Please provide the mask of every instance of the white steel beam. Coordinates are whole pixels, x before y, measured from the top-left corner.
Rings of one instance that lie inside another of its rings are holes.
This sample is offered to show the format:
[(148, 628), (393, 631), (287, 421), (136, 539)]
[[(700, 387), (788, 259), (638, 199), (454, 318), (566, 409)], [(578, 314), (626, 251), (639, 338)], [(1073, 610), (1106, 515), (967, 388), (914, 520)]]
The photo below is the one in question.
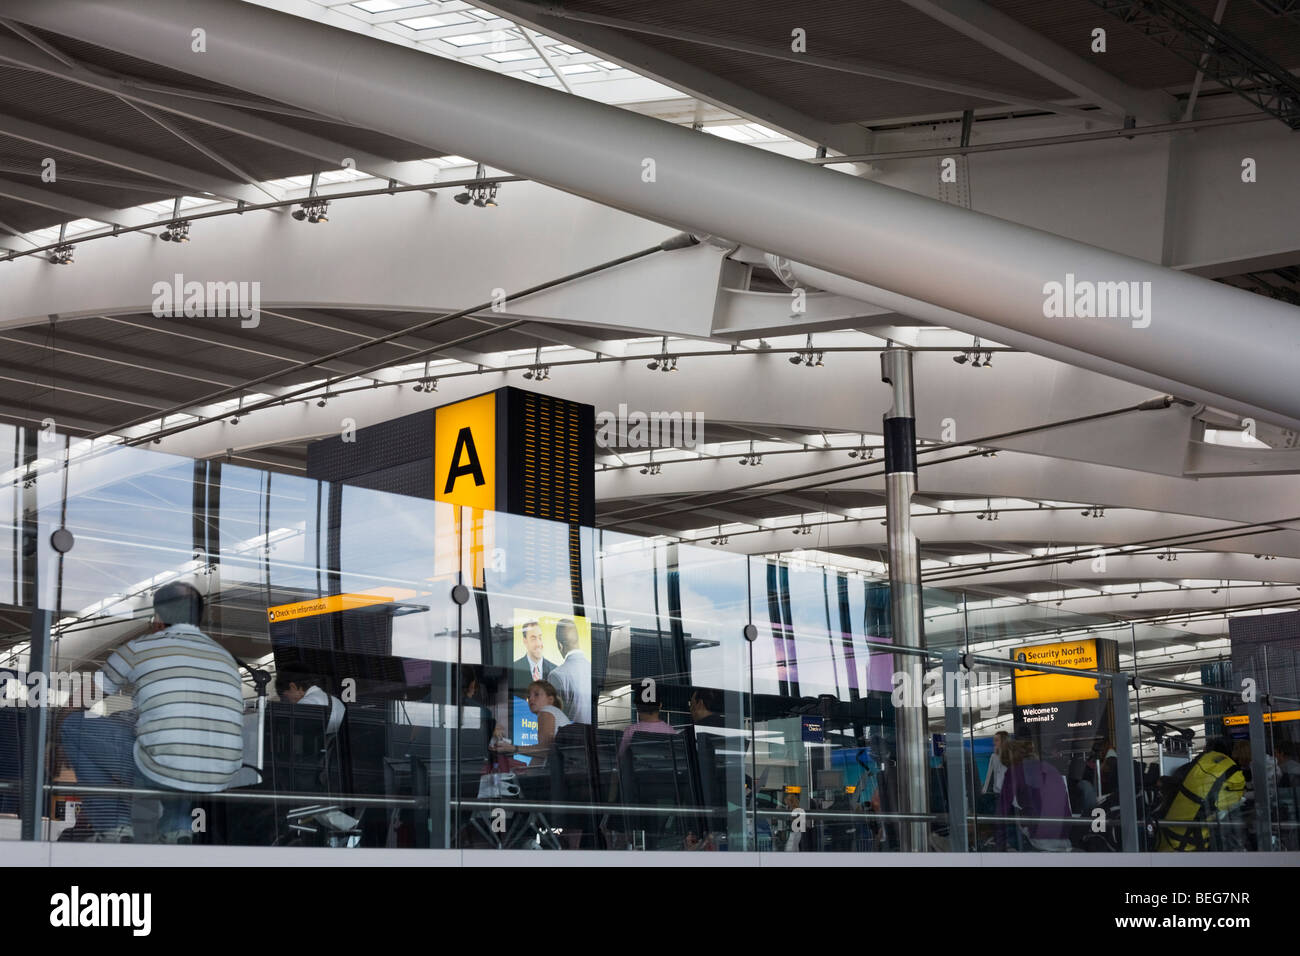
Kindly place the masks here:
[[(1300, 423), (1300, 395), (1291, 385), (1300, 348), (1296, 307), (1041, 231), (641, 117), (626, 111), (233, 1), (191, 0), (180, 8), (168, 0), (139, 0), (128, 7), (81, 0), (11, 0), (6, 10), (15, 19), (415, 142), (438, 146), (664, 223), (730, 239), (1003, 328), (1118, 365), (1127, 365)], [(1052, 285), (1080, 281), (1099, 287), (1119, 282), (1138, 289), (1148, 310), (1098, 308), (1067, 319), (1045, 310)], [(208, 54), (193, 57), (186, 38), (196, 17), (210, 21)], [(1224, 330), (1223, 315), (1233, 315), (1231, 335)]]
[(780, 130), (811, 145), (825, 145), (828, 149), (845, 154), (858, 151), (869, 142), (869, 132), (863, 128), (822, 122), (714, 74), (638, 42), (616, 30), (592, 24), (558, 20), (553, 9), (542, 11), (534, 5), (510, 0), (491, 0), (481, 6), (512, 20), (522, 28), (526, 26), (578, 46), (596, 50), (611, 61), (699, 99), (722, 107), (761, 124)]
[(89, 70), (73, 62), (56, 62), (7, 37), (0, 36), (0, 62), (22, 66), (136, 103), (157, 108), (185, 118), (307, 156), (326, 164), (326, 168), (342, 168), (346, 159), (350, 159), (357, 169), (380, 178), (393, 179), (403, 184), (424, 181), (414, 175), (418, 171), (426, 180), (436, 177), (437, 168), (429, 165), (398, 162), (297, 129), (223, 104), (156, 90), (153, 85)]

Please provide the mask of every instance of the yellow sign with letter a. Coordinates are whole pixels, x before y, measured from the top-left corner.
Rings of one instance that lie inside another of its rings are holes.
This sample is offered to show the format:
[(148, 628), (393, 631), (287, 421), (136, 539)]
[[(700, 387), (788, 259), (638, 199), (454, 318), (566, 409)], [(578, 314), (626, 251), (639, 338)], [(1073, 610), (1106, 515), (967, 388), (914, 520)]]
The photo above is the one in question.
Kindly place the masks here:
[(491, 393), (436, 408), (435, 420), (435, 500), (489, 511), (496, 509), (496, 394)]

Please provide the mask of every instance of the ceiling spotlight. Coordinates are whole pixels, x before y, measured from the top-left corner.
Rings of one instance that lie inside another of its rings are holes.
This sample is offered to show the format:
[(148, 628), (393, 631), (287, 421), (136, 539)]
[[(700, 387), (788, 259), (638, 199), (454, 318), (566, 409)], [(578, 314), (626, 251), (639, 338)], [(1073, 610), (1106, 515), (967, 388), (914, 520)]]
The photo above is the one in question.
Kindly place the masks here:
[(991, 351), (986, 350), (983, 354), (984, 358), (983, 365), (984, 368), (988, 368), (991, 367)]
[(660, 366), (659, 359), (654, 359), (647, 363), (647, 368), (651, 370), (658, 370)]
[(237, 416), (230, 419), (230, 425), (238, 425), (241, 419)]
[(473, 198), (468, 191), (464, 191), (454, 196), (454, 200), (459, 204), (466, 205), (470, 203)]
[(482, 207), (486, 206), (486, 202), (483, 196), (480, 194), (474, 198), (473, 203), (474, 206), (482, 208)]
[(497, 184), (493, 183), (488, 187), (487, 196), (483, 204), (488, 207), (495, 207), (498, 205), (497, 200)]
[(74, 245), (64, 243), (57, 246), (53, 249), (48, 259), (51, 264), (62, 265), (68, 265), (73, 263)]
[(825, 353), (819, 352), (816, 355), (815, 367), (823, 367), (824, 365), (823, 358)]
[(181, 220), (174, 220), (168, 224), (168, 227), (161, 234), (159, 238), (163, 241), (182, 243), (189, 241), (189, 236), (190, 222)]
[(307, 221), (314, 224), (329, 221), (327, 214), (329, 204), (325, 199), (311, 198), (301, 204), (291, 215), (297, 221)]
[(534, 371), (532, 367), (522, 373), (522, 378), (530, 380), (534, 378)]
[(322, 408), (326, 407), (327, 401), (327, 397), (323, 397), (318, 400), (317, 405), (318, 407)]
[(953, 361), (960, 365), (966, 364), (970, 359), (970, 354), (967, 352), (963, 352), (959, 355), (953, 356)]
[(796, 365), (800, 365), (803, 361), (803, 353), (801, 352), (794, 355), (790, 356), (788, 360), (791, 364)]

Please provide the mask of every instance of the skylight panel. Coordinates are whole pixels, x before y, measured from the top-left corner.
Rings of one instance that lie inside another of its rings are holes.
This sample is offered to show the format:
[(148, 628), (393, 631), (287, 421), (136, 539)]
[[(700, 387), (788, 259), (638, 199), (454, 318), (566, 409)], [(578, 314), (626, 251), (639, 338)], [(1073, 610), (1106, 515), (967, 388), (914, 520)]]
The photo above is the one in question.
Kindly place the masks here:
[(476, 33), (474, 34), (464, 34), (456, 36), (450, 36), (441, 38), (443, 41), (459, 48), (468, 46), (489, 44), (494, 42), (501, 37), (496, 35), (484, 33)]
[(522, 50), (507, 51), (486, 54), (487, 58), (499, 63), (512, 62), (523, 60), (536, 59), (538, 58), (536, 53), (530, 49), (520, 49)]
[(429, 5), (428, 0), (360, 0), (351, 4), (366, 13), (375, 14), (412, 7)]
[(703, 131), (717, 137), (737, 142), (752, 142), (754, 137), (741, 127), (733, 126), (716, 126), (712, 127), (705, 127)]
[(449, 15), (424, 16), (400, 20), (398, 24), (414, 30), (425, 30), (473, 22), (470, 18), (454, 14)]

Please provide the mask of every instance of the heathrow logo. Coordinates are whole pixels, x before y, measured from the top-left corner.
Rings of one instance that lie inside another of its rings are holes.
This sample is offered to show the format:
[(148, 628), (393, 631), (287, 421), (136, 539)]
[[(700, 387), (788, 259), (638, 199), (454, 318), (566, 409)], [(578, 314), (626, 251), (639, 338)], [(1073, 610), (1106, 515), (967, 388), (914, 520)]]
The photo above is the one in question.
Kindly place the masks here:
[(1113, 318), (1131, 320), (1132, 328), (1146, 328), (1151, 324), (1152, 310), (1151, 281), (1129, 281), (1097, 282), (1089, 280), (1077, 280), (1073, 273), (1067, 273), (1064, 282), (1050, 281), (1043, 285), (1043, 315), (1047, 318)]
[(209, 281), (205, 283), (197, 281), (186, 281), (183, 274), (176, 273), (172, 282), (162, 281), (155, 282), (150, 289), (153, 296), (152, 314), (157, 318), (240, 318), (242, 328), (257, 328), (260, 323), (260, 281)]

